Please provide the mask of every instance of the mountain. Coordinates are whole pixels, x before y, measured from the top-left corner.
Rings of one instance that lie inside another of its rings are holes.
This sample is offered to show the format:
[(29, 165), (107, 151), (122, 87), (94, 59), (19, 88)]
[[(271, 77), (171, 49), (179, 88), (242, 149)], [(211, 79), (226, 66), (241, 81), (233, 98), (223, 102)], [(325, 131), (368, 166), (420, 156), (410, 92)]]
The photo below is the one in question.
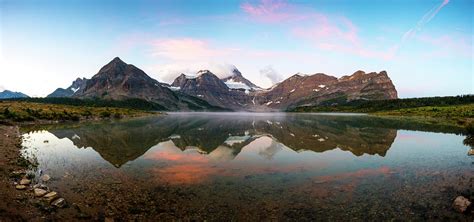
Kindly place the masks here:
[(63, 88), (58, 88), (52, 93), (46, 96), (49, 97), (71, 97), (78, 91), (85, 86), (85, 82), (86, 83), (88, 79), (84, 78), (78, 78), (74, 81), (73, 81), (72, 85), (65, 89)]
[(91, 79), (76, 79), (71, 86), (66, 89), (58, 89), (47, 97), (70, 97), (82, 99), (96, 99), (115, 100), (140, 99), (158, 104), (161, 107), (165, 110), (223, 110), (222, 108), (213, 106), (201, 99), (187, 95), (181, 92), (175, 92), (171, 90), (164, 84), (150, 77), (143, 71), (133, 65), (123, 62), (120, 58), (116, 57), (111, 61), (100, 69)]
[(177, 77), (171, 85), (161, 83), (147, 75), (144, 71), (130, 64), (124, 62), (118, 56), (101, 68), (91, 79), (76, 79), (71, 86), (65, 89), (59, 88), (47, 97), (70, 97), (83, 99), (92, 98), (111, 100), (139, 99), (154, 103), (166, 110), (222, 110), (245, 111), (277, 111), (286, 110), (301, 106), (310, 106), (340, 104), (356, 100), (374, 100), (397, 99), (397, 92), (386, 71), (366, 73), (360, 70), (350, 75), (339, 78), (321, 73), (307, 75), (298, 73), (268, 89), (262, 89), (244, 77), (238, 69), (234, 68), (231, 75), (221, 79), (208, 70), (201, 70), (194, 76), (182, 74)]
[(250, 81), (244, 77), (242, 75), (240, 71), (236, 68), (235, 67), (232, 71), (232, 75), (229, 76), (225, 78), (221, 79), (229, 88), (234, 89), (253, 90), (260, 90), (261, 88), (254, 84)]
[(237, 89), (232, 89), (214, 74), (208, 70), (200, 70), (196, 76), (190, 76), (183, 74), (177, 77), (171, 85), (175, 89), (186, 94), (197, 97), (206, 101), (213, 105), (228, 108), (235, 110), (245, 110), (247, 105), (250, 101), (250, 97), (248, 95), (248, 91), (239, 88)]
[(321, 73), (310, 75), (306, 75), (298, 73), (268, 89), (263, 90), (243, 77), (241, 73), (235, 68), (233, 74), (226, 78), (220, 79), (211, 72), (207, 70), (199, 71), (196, 76), (189, 76), (182, 74), (176, 78), (172, 85), (174, 89), (183, 93), (203, 99), (214, 105), (228, 108), (239, 111), (271, 111), (286, 110), (298, 106), (312, 106), (324, 103), (343, 103), (355, 100), (370, 100), (393, 99), (397, 99), (397, 92), (386, 71), (366, 73), (363, 71), (358, 71), (351, 75), (338, 78)]
[(366, 73), (363, 71), (357, 71), (349, 76), (344, 76), (339, 79), (335, 77), (320, 73), (312, 75), (306, 75), (296, 74), (269, 89), (257, 93), (258, 103), (273, 109), (286, 109), (297, 106), (312, 106), (324, 103), (329, 103), (333, 104), (342, 103), (355, 100), (372, 100), (393, 99), (397, 99), (397, 92), (392, 82), (388, 76), (386, 71)]
[(0, 92), (0, 99), (4, 99), (19, 98), (28, 98), (30, 97), (25, 94), (20, 92), (15, 92), (7, 90), (3, 90), (5, 91)]

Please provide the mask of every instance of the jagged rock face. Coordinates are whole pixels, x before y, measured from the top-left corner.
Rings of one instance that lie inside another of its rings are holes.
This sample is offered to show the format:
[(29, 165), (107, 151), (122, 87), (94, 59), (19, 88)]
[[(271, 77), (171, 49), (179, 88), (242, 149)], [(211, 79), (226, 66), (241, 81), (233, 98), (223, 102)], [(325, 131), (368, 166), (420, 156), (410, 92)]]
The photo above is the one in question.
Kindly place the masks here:
[(116, 57), (110, 62), (99, 70), (99, 72), (90, 79), (76, 79), (71, 86), (66, 89), (59, 88), (47, 97), (72, 97), (82, 99), (87, 98), (110, 99), (114, 100), (133, 99), (141, 99), (155, 103), (163, 107), (167, 110), (216, 110), (220, 107), (214, 107), (204, 100), (190, 96), (181, 92), (174, 92), (169, 89), (169, 85), (160, 82), (148, 76), (145, 72), (134, 66), (123, 62), (120, 58)]
[(84, 88), (88, 79), (84, 78), (78, 78), (74, 81), (73, 81), (72, 85), (65, 89), (61, 88), (56, 89), (53, 93), (50, 94), (46, 97), (71, 97), (78, 91)]
[(171, 90), (161, 86), (158, 81), (155, 80), (150, 77), (144, 72), (135, 66), (125, 63), (117, 57), (100, 69), (98, 73), (91, 78), (86, 84), (84, 88), (77, 92), (74, 96), (77, 97), (91, 97), (107, 99), (112, 99), (137, 98), (144, 99), (148, 101), (162, 101), (176, 103), (177, 99)]
[(235, 110), (245, 110), (250, 101), (250, 97), (246, 94), (244, 90), (232, 89), (228, 88), (228, 86), (214, 74), (207, 70), (202, 70), (197, 73), (197, 76), (186, 76), (184, 73), (177, 77), (171, 85), (173, 87), (179, 87), (179, 91), (183, 92), (187, 94), (204, 100), (208, 102), (213, 105), (218, 106), (225, 108), (229, 108)]
[(30, 97), (25, 94), (20, 92), (14, 92), (9, 90), (5, 90), (1, 92), (0, 93), (0, 99), (4, 99), (21, 98), (27, 98)]
[(230, 76), (222, 79), (207, 70), (200, 70), (195, 77), (182, 74), (175, 79), (171, 86), (157, 81), (135, 66), (125, 63), (117, 57), (100, 69), (98, 73), (90, 79), (77, 79), (71, 86), (66, 89), (59, 88), (47, 97), (100, 98), (118, 100), (136, 98), (156, 103), (169, 110), (203, 110), (230, 109), (236, 111), (275, 111), (284, 110), (298, 106), (307, 106), (312, 105), (342, 103), (354, 100), (366, 100), (397, 99), (397, 92), (393, 84), (385, 71), (378, 73), (366, 73), (362, 71), (358, 71), (351, 75), (339, 78), (320, 73), (312, 75), (306, 75), (296, 74), (268, 89), (263, 90), (248, 80), (235, 68)]
[(170, 110), (174, 110), (182, 108), (185, 109), (185, 107), (180, 107), (179, 100), (177, 96), (169, 89), (161, 85), (157, 80), (153, 79), (140, 69), (132, 65), (127, 64), (117, 57), (99, 70), (99, 72), (86, 82), (85, 86), (73, 95), (73, 97), (80, 98), (94, 98), (120, 100), (124, 99), (135, 98), (143, 99), (147, 101), (156, 102)]
[(338, 79), (334, 77), (323, 74), (316, 74), (308, 76), (295, 75), (268, 90), (257, 93), (258, 103), (263, 104), (274, 109), (285, 109), (296, 106), (317, 105), (323, 103), (341, 103), (356, 100), (370, 100), (393, 99), (397, 99), (397, 92), (393, 84), (385, 71), (368, 73), (362, 71), (358, 71), (349, 76), (344, 76)]
[(276, 85), (268, 90), (257, 93), (258, 103), (274, 109), (286, 108), (302, 98), (306, 97), (324, 89), (325, 87), (333, 84), (337, 82), (337, 78), (323, 74), (305, 75), (296, 74), (291, 77)]
[[(358, 71), (351, 75), (339, 78), (320, 73), (312, 75), (306, 75), (296, 74), (285, 80), (266, 90), (257, 90), (250, 88), (245, 88), (246, 85), (255, 85), (242, 77), (241, 73), (236, 69), (234, 75), (220, 80), (213, 74), (207, 70), (199, 72), (197, 77), (192, 77), (182, 74), (173, 82), (172, 86), (187, 94), (201, 98), (216, 106), (227, 107), (235, 110), (262, 111), (283, 110), (297, 106), (308, 105), (317, 105), (323, 103), (341, 103), (356, 100), (366, 100), (397, 99), (397, 92), (393, 84), (385, 71), (378, 73), (366, 73), (362, 71)], [(229, 88), (228, 81), (245, 83), (244, 87), (240, 88)]]

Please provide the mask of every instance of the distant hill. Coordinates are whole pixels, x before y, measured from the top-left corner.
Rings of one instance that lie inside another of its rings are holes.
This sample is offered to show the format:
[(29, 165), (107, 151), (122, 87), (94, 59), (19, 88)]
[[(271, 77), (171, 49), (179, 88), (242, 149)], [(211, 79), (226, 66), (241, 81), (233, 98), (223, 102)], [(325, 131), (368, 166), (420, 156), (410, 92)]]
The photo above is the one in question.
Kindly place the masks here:
[(72, 85), (65, 89), (63, 88), (58, 88), (52, 93), (47, 96), (48, 97), (71, 97), (78, 91), (85, 86), (85, 84), (87, 80), (86, 78), (77, 78), (76, 80), (72, 82)]
[(15, 92), (7, 90), (2, 91), (4, 92), (0, 92), (0, 99), (4, 99), (19, 98), (28, 98), (29, 96), (23, 93), (19, 92)]

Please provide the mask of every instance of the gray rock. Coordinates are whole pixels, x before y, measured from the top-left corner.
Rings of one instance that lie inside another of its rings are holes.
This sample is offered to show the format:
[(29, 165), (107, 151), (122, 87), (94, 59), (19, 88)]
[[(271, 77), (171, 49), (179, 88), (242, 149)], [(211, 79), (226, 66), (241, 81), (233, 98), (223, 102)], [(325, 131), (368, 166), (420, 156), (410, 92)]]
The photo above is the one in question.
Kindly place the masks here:
[(457, 196), (452, 205), (455, 210), (461, 213), (465, 212), (470, 205), (471, 205), (471, 202), (466, 198), (462, 196)]
[(66, 202), (64, 198), (59, 198), (55, 200), (51, 203), (51, 205), (56, 207), (61, 208), (65, 207), (67, 203)]
[(34, 195), (37, 197), (41, 197), (45, 195), (48, 191), (47, 191), (43, 189), (38, 188), (34, 188)]
[(21, 180), (20, 181), (20, 185), (29, 185), (31, 182), (31, 180), (25, 178)]

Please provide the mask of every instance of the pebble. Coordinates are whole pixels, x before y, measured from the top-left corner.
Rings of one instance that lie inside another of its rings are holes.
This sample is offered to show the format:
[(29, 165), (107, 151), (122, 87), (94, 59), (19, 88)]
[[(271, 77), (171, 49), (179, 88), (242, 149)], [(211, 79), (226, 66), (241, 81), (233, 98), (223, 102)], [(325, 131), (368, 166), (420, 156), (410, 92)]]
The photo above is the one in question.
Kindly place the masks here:
[(49, 190), (49, 189), (46, 185), (42, 184), (36, 184), (32, 187), (35, 188), (39, 188), (45, 190)]
[(474, 155), (474, 149), (471, 148), (468, 152), (468, 156), (470, 156)]
[(51, 203), (51, 205), (59, 208), (62, 208), (66, 206), (66, 202), (64, 198), (59, 198), (57, 199)]
[(26, 186), (24, 185), (16, 185), (16, 189), (18, 190), (22, 190), (26, 189)]
[(48, 191), (39, 188), (35, 188), (34, 190), (34, 194), (36, 197), (40, 197), (44, 196), (47, 192)]
[(31, 182), (31, 180), (25, 178), (21, 180), (20, 181), (20, 185), (29, 185)]
[(44, 198), (48, 201), (50, 202), (54, 200), (59, 197), (58, 193), (53, 191), (51, 192), (50, 192), (44, 195), (43, 198)]
[(43, 174), (45, 175), (41, 176), (41, 180), (44, 182), (48, 181), (48, 179), (49, 181), (51, 177), (47, 174)]
[(466, 198), (462, 196), (458, 196), (454, 201), (452, 207), (457, 211), (461, 213), (465, 212), (467, 209), (471, 204), (471, 202)]

